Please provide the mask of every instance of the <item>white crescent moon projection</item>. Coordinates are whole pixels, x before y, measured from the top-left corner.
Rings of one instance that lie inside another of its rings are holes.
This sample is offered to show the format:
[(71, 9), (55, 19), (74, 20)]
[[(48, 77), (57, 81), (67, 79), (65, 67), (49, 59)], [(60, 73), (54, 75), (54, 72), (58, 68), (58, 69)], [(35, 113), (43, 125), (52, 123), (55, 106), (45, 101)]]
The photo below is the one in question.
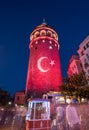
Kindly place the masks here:
[(42, 72), (48, 72), (50, 70), (48, 69), (43, 69), (41, 65), (41, 63), (43, 59), (49, 59), (46, 57), (42, 57), (38, 59), (37, 64), (38, 69)]

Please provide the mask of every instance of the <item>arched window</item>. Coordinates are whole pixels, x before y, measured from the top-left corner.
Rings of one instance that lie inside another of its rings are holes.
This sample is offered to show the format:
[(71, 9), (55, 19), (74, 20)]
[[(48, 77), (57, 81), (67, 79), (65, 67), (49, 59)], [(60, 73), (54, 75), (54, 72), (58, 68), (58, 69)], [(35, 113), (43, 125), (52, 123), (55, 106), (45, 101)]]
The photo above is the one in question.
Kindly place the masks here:
[(53, 37), (52, 36), (52, 32), (51, 31), (47, 31), (47, 36)]
[(45, 30), (41, 30), (40, 33), (41, 36), (46, 36), (46, 31)]

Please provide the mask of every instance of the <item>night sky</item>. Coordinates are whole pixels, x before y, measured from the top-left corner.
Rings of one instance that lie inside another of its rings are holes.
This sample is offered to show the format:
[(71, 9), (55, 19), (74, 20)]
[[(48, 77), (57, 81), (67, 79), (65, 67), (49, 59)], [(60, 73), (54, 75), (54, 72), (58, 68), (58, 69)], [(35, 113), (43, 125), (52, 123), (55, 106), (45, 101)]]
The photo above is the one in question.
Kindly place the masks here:
[(26, 81), (28, 65), (29, 53), (29, 41), (30, 43), (29, 36), (31, 32), (32, 32), (34, 28), (43, 22), (43, 18), (45, 18), (47, 24), (55, 29), (58, 34), (59, 38), (60, 48), (61, 63), (62, 69), (62, 73), (63, 77), (67, 77), (67, 68), (69, 60), (72, 55), (77, 53), (77, 50), (79, 45), (89, 33), (89, 1), (87, 0), (23, 0), (4, 0), (0, 1), (0, 84), (2, 87), (2, 89), (9, 91), (12, 95), (17, 91), (24, 90), (26, 85)]

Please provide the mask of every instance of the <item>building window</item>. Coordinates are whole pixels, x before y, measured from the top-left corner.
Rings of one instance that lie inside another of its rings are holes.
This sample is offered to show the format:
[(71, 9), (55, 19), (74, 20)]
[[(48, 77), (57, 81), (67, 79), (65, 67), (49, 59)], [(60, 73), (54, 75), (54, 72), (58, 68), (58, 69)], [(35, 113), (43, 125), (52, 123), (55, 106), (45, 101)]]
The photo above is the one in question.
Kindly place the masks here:
[(87, 61), (85, 57), (84, 62), (85, 64)]
[(85, 49), (83, 50), (86, 50), (86, 46), (82, 47)]
[(81, 56), (85, 55), (84, 54), (83, 50), (82, 52), (81, 50)]
[(86, 56), (89, 61), (89, 55), (87, 53)]
[(82, 67), (82, 64), (80, 62), (80, 67)]
[(87, 49), (89, 46), (89, 41), (86, 45)]
[(18, 95), (17, 100), (20, 100), (20, 97)]
[(89, 67), (88, 63), (86, 62), (84, 65), (86, 69)]
[(88, 69), (88, 73), (89, 75), (89, 71)]
[(89, 67), (87, 60), (88, 59), (84, 59), (84, 66), (87, 70), (88, 65)]
[(76, 65), (74, 65), (74, 68), (76, 68)]

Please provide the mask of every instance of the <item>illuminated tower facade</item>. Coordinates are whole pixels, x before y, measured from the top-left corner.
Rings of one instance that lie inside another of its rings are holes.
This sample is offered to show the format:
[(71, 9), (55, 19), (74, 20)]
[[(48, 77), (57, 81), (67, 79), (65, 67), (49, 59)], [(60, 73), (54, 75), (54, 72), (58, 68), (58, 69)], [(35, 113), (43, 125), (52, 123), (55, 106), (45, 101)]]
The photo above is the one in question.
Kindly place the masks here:
[(31, 92), (35, 91), (39, 93), (44, 93), (52, 90), (53, 91), (60, 91), (60, 89), (59, 87), (62, 83), (62, 78), (60, 62), (59, 50), (60, 46), (58, 42), (58, 36), (54, 29), (49, 26), (44, 22), (42, 24), (36, 27), (33, 31), (30, 36), (30, 42), (29, 46), (30, 50), (30, 54), (28, 66), (27, 80), (26, 85), (26, 92), (33, 91)]

